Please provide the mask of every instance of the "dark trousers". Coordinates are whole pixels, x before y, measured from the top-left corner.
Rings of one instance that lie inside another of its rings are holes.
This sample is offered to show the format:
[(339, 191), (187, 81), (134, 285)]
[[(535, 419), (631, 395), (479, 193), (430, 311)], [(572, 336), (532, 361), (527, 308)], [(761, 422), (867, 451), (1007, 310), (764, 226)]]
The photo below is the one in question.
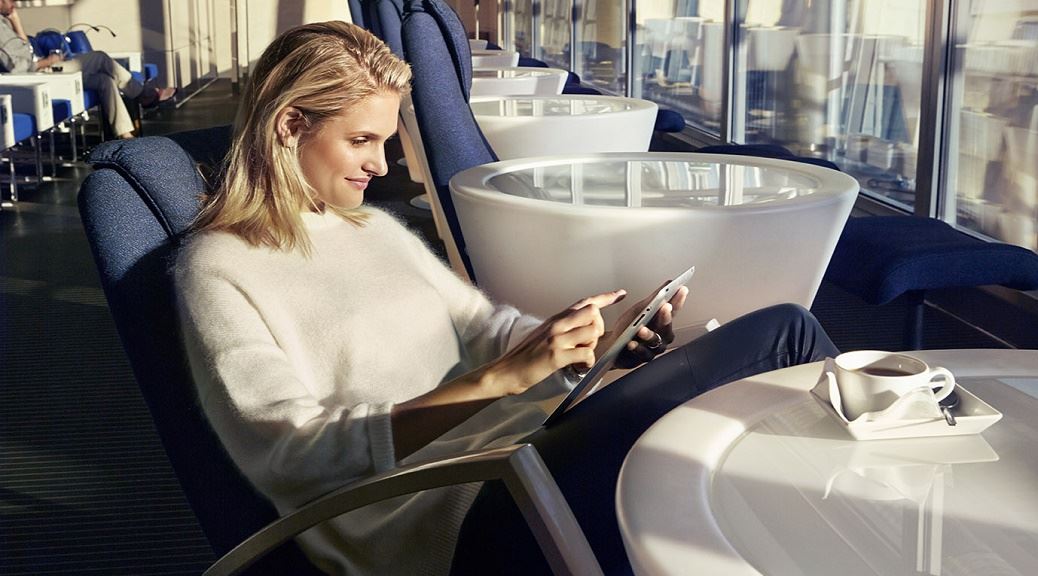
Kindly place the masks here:
[[(614, 501), (617, 477), (624, 458), (635, 441), (654, 422), (676, 406), (714, 387), (760, 373), (834, 356), (839, 352), (809, 311), (795, 305), (779, 305), (745, 315), (645, 365), (582, 401), (554, 425), (534, 432), (522, 441), (535, 445), (566, 498), (606, 574), (627, 574), (631, 572), (617, 524)], [(502, 574), (533, 575), (551, 572), (523, 518), (501, 482), (487, 482), (463, 522), (451, 575)]]

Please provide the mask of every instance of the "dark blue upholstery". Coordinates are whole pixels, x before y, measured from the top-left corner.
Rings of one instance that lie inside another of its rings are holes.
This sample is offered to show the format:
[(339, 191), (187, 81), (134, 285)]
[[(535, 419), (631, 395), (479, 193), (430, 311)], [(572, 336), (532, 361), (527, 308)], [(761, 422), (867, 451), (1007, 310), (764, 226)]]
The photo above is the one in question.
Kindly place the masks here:
[(100, 98), (98, 94), (95, 90), (88, 89), (84, 89), (83, 93), (84, 103), (84, 107), (87, 109), (91, 109), (100, 105)]
[(367, 23), (364, 17), (364, 7), (360, 0), (349, 0), (350, 12), (350, 18), (353, 19), (353, 23), (362, 28), (367, 29)]
[(402, 0), (373, 0), (373, 8), (372, 12), (374, 24), (373, 31), (379, 38), (383, 40), (393, 53), (400, 58), (404, 57), (402, 36), (401, 38), (403, 11)]
[(65, 99), (51, 99), (52, 108), (53, 122), (56, 124), (64, 121), (72, 117), (72, 101)]
[(847, 223), (834, 252), (825, 279), (873, 304), (884, 304), (904, 295), (909, 306), (906, 318), (904, 349), (922, 349), (923, 320), (925, 292), (932, 289), (997, 285), (1020, 290), (1038, 290), (1038, 254), (1018, 246), (980, 240), (958, 231), (945, 222), (930, 218), (898, 216), (851, 218)]
[(81, 30), (73, 30), (66, 33), (70, 49), (73, 54), (80, 54), (89, 52), (93, 50), (85, 31)]
[(654, 127), (654, 131), (671, 133), (680, 132), (685, 128), (685, 119), (681, 114), (673, 110), (660, 107), (657, 112), (657, 116)]
[(44, 57), (48, 56), (53, 49), (60, 49), (64, 58), (68, 58), (72, 53), (65, 35), (58, 31), (52, 29), (49, 29), (38, 32), (35, 36), (35, 42), (31, 43), (37, 56)]
[(945, 222), (931, 218), (895, 216), (883, 217), (851, 218), (844, 229), (826, 274), (827, 279), (873, 304), (885, 304), (908, 291), (989, 285), (1000, 285), (1019, 290), (1038, 290), (1038, 255), (1022, 247), (977, 239), (956, 230)]
[[(228, 143), (229, 130), (225, 127), (177, 136), (184, 143), (205, 143), (193, 156), (168, 137), (152, 137), (104, 143), (89, 156), (95, 170), (83, 183), (78, 200), (82, 218), (115, 324), (137, 381), (179, 481), (214, 551), (220, 556), (278, 516), (272, 506), (254, 490), (229, 459), (198, 406), (181, 341), (169, 268), (174, 250), (198, 210), (198, 198), (206, 189), (195, 162), (221, 156)], [(252, 574), (317, 574), (293, 544), (260, 562)]]
[[(411, 65), (413, 74), (412, 99), (434, 185), (454, 239), (471, 278), (476, 280), (464, 248), (464, 242), (448, 187), (449, 179), (460, 171), (498, 160), (479, 129), (468, 103), (468, 88), (471, 84), (471, 58), (466, 37), (460, 21), (452, 9), (440, 0), (408, 0), (405, 6), (402, 36), (406, 58)], [(458, 72), (468, 73), (466, 77), (460, 77)]]
[(788, 160), (812, 164), (838, 171), (839, 167), (833, 162), (820, 158), (797, 156), (783, 146), (775, 144), (727, 144), (702, 147), (695, 152), (704, 153), (739, 155), (753, 156)]
[(20, 142), (36, 134), (36, 124), (34, 116), (22, 113), (13, 113), (13, 122), (14, 138), (16, 142)]

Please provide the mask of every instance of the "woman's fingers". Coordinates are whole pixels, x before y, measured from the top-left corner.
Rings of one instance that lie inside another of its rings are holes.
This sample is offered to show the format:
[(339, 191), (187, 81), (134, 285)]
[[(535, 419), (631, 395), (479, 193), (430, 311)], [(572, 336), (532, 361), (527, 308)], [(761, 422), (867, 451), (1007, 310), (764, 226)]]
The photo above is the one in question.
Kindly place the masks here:
[(601, 309), (620, 301), (626, 297), (627, 290), (619, 289), (608, 292), (598, 294), (584, 298), (573, 304), (570, 308), (572, 310), (580, 309), (590, 304), (593, 304)]

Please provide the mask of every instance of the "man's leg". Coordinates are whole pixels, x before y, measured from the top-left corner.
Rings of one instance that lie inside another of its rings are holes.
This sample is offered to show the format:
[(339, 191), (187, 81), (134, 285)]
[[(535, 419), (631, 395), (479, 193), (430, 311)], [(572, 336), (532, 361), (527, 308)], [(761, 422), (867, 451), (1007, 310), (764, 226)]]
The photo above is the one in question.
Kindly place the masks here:
[(107, 124), (114, 135), (121, 138), (132, 136), (134, 125), (123, 100), (115, 80), (111, 77), (104, 74), (95, 74), (89, 75), (84, 74), (84, 88), (96, 90), (100, 96), (102, 110)]
[[(661, 416), (687, 400), (723, 384), (755, 374), (836, 355), (838, 351), (810, 313), (797, 305), (778, 305), (742, 316), (689, 344), (656, 359), (582, 401), (553, 426), (540, 429), (522, 440), (535, 445), (569, 503), (606, 574), (624, 574), (630, 571), (617, 524), (614, 503), (617, 475), (627, 452), (640, 435)], [(457, 544), (452, 574), (457, 576), (471, 574), (547, 574), (547, 566), (533, 537), (501, 482), (487, 482), (466, 517)]]
[(77, 55), (65, 62), (65, 69), (69, 71), (79, 71), (83, 73), (85, 83), (88, 76), (99, 75), (107, 76), (113, 79), (119, 91), (127, 97), (132, 99), (140, 96), (144, 88), (142, 84), (134, 80), (131, 73), (105, 53), (98, 51), (94, 51)]

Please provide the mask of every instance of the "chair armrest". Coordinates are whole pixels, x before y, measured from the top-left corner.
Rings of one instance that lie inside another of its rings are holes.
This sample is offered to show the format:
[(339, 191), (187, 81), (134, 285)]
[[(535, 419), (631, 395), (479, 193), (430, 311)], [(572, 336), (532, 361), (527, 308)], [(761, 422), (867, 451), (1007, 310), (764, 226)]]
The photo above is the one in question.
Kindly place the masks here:
[(315, 525), (366, 505), (402, 495), (450, 485), (489, 480), (503, 480), (515, 500), (555, 574), (598, 575), (602, 572), (584, 535), (557, 485), (534, 447), (528, 443), (508, 447), (468, 452), (455, 456), (416, 463), (367, 478), (342, 487), (312, 501), (293, 513), (270, 524), (246, 540), (217, 561), (205, 572), (203, 576), (228, 576), (237, 574), (280, 545)]

